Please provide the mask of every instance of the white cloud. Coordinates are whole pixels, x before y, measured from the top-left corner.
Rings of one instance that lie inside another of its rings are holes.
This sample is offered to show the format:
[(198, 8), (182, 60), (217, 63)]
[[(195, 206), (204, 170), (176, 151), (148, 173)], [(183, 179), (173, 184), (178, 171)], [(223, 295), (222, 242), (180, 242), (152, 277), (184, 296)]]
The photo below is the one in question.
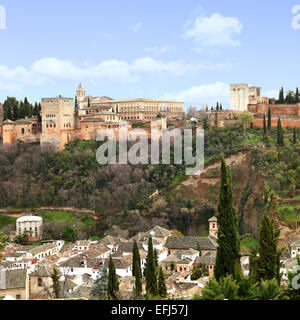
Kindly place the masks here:
[(138, 32), (141, 28), (142, 27), (142, 23), (140, 22), (136, 24), (136, 25), (132, 27), (132, 29), (134, 32)]
[(204, 84), (190, 88), (186, 90), (173, 94), (166, 93), (162, 98), (167, 99), (173, 99), (185, 102), (185, 104), (191, 104), (199, 106), (206, 104), (211, 105), (215, 105), (217, 101), (224, 103), (228, 103), (230, 96), (229, 85), (225, 83), (221, 82), (217, 82), (212, 84)]
[(173, 50), (174, 50), (175, 46), (173, 45), (169, 45), (167, 44), (161, 47), (154, 46), (154, 47), (145, 48), (145, 51), (151, 53), (155, 55), (159, 55), (167, 53)]
[(185, 32), (185, 37), (194, 39), (196, 42), (202, 46), (211, 47), (215, 46), (232, 47), (240, 46), (240, 42), (231, 38), (235, 35), (239, 35), (242, 29), (242, 25), (238, 18), (232, 17), (225, 17), (217, 13), (213, 13), (210, 17), (206, 17), (202, 16), (196, 18), (193, 23), (191, 27)]
[(269, 91), (263, 92), (262, 96), (265, 97), (271, 98), (275, 98), (277, 99), (279, 95), (279, 90), (271, 90)]
[(165, 78), (172, 76), (177, 76), (175, 77), (194, 75), (204, 71), (211, 71), (227, 69), (230, 65), (226, 63), (210, 63), (206, 61), (202, 62), (185, 62), (184, 60), (174, 61), (166, 61), (158, 60), (148, 57), (137, 59), (131, 63), (115, 59), (107, 60), (103, 61), (96, 65), (90, 65), (76, 66), (71, 60), (61, 60), (54, 57), (46, 57), (34, 62), (31, 68), (27, 69), (21, 66), (11, 69), (5, 66), (0, 66), (0, 83), (6, 83), (7, 87), (11, 84), (15, 86), (28, 85), (36, 85), (55, 80), (90, 81), (102, 81), (107, 80), (117, 82), (133, 82), (137, 81), (144, 75), (151, 75)]

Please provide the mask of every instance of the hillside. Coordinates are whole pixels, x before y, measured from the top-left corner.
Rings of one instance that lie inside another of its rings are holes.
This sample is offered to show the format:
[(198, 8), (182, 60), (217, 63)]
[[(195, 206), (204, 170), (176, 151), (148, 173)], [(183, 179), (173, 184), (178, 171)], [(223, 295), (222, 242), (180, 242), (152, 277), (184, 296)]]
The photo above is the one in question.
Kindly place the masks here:
[[(98, 166), (95, 155), (99, 142), (77, 141), (72, 143), (63, 151), (56, 154), (50, 151), (42, 151), (38, 145), (17, 145), (0, 152), (0, 186), (1, 190), (0, 207), (20, 208), (61, 207), (85, 208), (94, 212), (95, 226), (89, 231), (88, 236), (101, 236), (110, 230), (130, 236), (155, 225), (176, 229), (186, 235), (207, 234), (207, 221), (216, 211), (218, 200), (220, 172), (220, 157), (223, 152), (232, 171), (234, 200), (239, 219), (240, 234), (250, 233), (256, 235), (260, 218), (266, 209), (277, 218), (277, 222), (290, 228), (300, 221), (298, 204), (288, 204), (288, 209), (274, 207), (274, 196), (282, 199), (297, 199), (300, 194), (300, 167), (299, 160), (300, 148), (299, 143), (294, 145), (291, 130), (285, 130), (285, 147), (279, 149), (276, 145), (276, 129), (264, 138), (261, 129), (223, 128), (211, 127), (205, 134), (205, 170), (199, 178), (185, 176), (185, 166), (165, 165), (143, 165), (134, 166), (128, 165)], [(6, 216), (0, 218), (0, 228), (6, 227)], [(157, 189), (159, 194), (151, 198)], [(75, 238), (77, 231), (73, 231)]]

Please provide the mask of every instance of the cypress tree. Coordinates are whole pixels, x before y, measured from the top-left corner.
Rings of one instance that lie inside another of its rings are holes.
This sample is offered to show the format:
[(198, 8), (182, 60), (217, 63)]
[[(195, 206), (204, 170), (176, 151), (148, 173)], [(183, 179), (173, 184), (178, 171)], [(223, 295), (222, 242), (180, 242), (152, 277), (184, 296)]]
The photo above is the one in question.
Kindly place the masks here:
[(297, 136), (296, 127), (294, 127), (293, 132), (293, 143), (296, 144), (297, 142)]
[(282, 131), (281, 121), (279, 117), (277, 125), (277, 144), (279, 147), (283, 147), (284, 145), (283, 130)]
[(218, 235), (218, 245), (215, 268), (214, 272), (215, 276), (218, 281), (222, 278), (228, 275), (234, 275), (236, 267), (236, 265), (240, 265), (240, 243), (238, 231), (238, 221), (233, 202), (231, 173), (227, 167), (225, 161), (224, 156), (222, 156), (221, 167), (221, 183), (218, 207), (218, 212), (217, 217), (219, 226)]
[(158, 276), (158, 292), (160, 297), (165, 298), (167, 295), (167, 290), (165, 280), (165, 276), (162, 267), (159, 267)]
[(299, 90), (297, 86), (295, 96), (295, 102), (298, 103), (299, 103), (300, 99), (299, 101)]
[(280, 230), (276, 231), (274, 225), (274, 221), (270, 219), (267, 213), (265, 213), (262, 220), (260, 227), (259, 234), (259, 240), (260, 246), (258, 251), (259, 255), (255, 264), (256, 269), (254, 273), (255, 273), (255, 281), (266, 280), (271, 280), (275, 278), (280, 285), (281, 280), (280, 269), (280, 258), (281, 252), (278, 248), (278, 243), (280, 234)]
[(222, 104), (220, 104), (220, 110), (223, 110)]
[(268, 129), (270, 132), (272, 124), (271, 121), (271, 109), (269, 106), (268, 111)]
[(50, 275), (51, 280), (52, 279), (53, 284), (52, 286), (53, 290), (53, 294), (56, 299), (59, 299), (61, 295), (61, 289), (59, 279), (59, 274), (56, 268), (55, 267)]
[(158, 266), (158, 253), (156, 249), (154, 249), (154, 261), (155, 267), (157, 270)]
[(116, 299), (119, 291), (119, 284), (116, 272), (114, 263), (111, 255), (110, 254), (109, 267), (108, 281), (107, 290), (107, 295), (109, 299)]
[(132, 274), (133, 276), (142, 275), (141, 268), (141, 263), (139, 251), (136, 241), (134, 241), (133, 250), (133, 269)]
[(263, 132), (264, 136), (265, 136), (267, 132), (266, 121), (266, 117), (264, 113), (263, 127)]
[(219, 111), (219, 103), (217, 101), (216, 110)]
[(279, 97), (279, 102), (280, 104), (284, 104), (285, 102), (284, 91), (283, 87), (281, 87)]
[(141, 281), (142, 275), (141, 264), (139, 250), (136, 241), (134, 241), (133, 252), (133, 269), (132, 273), (135, 278), (135, 293), (138, 297), (141, 294), (142, 290), (142, 285)]
[(146, 290), (147, 294), (149, 294), (155, 297), (158, 293), (157, 280), (156, 275), (156, 271), (154, 259), (154, 255), (152, 242), (152, 238), (150, 235), (148, 245), (148, 252), (147, 257), (145, 274), (146, 282)]

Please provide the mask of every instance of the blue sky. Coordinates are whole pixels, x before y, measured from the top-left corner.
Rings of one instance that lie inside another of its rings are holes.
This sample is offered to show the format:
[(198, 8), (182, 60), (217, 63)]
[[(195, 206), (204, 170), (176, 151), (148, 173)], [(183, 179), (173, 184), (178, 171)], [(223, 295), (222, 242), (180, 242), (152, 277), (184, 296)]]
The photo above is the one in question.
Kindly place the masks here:
[(300, 86), (299, 69), (300, 30), (292, 26), (292, 19), (298, 21), (292, 11), (293, 7), (300, 4), (300, 0), (225, 0), (150, 0), (93, 0), (77, 1), (0, 0), (0, 8), (6, 8), (6, 29), (0, 29), (0, 102), (8, 96), (15, 96), (21, 100), (26, 96), (32, 101), (39, 101), (41, 97), (50, 97), (60, 95), (73, 97), (80, 81), (89, 94), (95, 96), (105, 95), (114, 98), (172, 98), (184, 101), (186, 106), (195, 105), (199, 107), (206, 103), (212, 105), (221, 100), (227, 106), (229, 101), (229, 84), (239, 82), (262, 86), (263, 92), (272, 97), (282, 84), (286, 90)]

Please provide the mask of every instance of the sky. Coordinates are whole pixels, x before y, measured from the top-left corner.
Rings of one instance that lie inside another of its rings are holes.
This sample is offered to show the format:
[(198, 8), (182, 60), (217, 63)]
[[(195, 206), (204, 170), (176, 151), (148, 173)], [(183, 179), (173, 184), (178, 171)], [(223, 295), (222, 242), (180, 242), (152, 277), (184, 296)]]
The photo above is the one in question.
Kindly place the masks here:
[(73, 98), (80, 81), (90, 96), (109, 96), (115, 99), (140, 98), (156, 98), (175, 99), (185, 102), (185, 107), (194, 106), (200, 108), (207, 104), (212, 106), (221, 101), (226, 108), (229, 104), (229, 83), (245, 83), (262, 87), (263, 94), (272, 97), (278, 96), (278, 91), (282, 85), (287, 90), (293, 90), (300, 85), (300, 63), (299, 59), (300, 43), (300, 0), (150, 0), (87, 0), (83, 1), (59, 0), (0, 0), (0, 101), (4, 101), (7, 96), (14, 96), (21, 100), (26, 96), (32, 102), (39, 101), (43, 97), (54, 97), (60, 95)]

